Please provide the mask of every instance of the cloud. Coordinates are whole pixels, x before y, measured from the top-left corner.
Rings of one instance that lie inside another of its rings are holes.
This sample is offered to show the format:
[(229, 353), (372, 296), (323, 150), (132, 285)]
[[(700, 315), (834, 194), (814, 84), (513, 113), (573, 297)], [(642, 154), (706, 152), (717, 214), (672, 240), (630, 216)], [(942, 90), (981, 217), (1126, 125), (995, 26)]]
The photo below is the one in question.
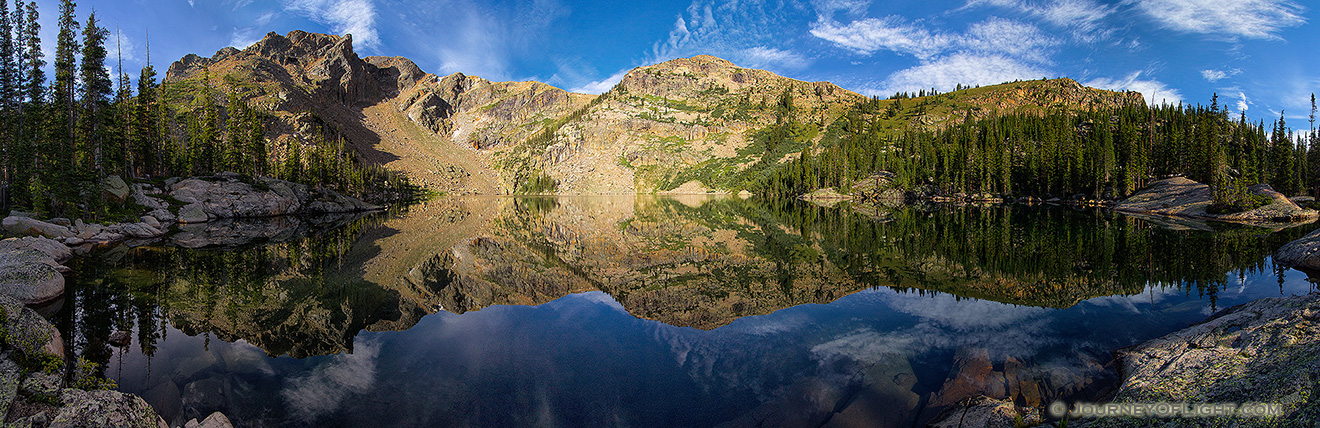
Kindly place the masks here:
[(1135, 7), (1166, 28), (1186, 33), (1215, 34), (1261, 39), (1278, 39), (1277, 33), (1283, 29), (1303, 24), (1307, 21), (1302, 15), (1304, 8), (1291, 0), (1137, 0)]
[(1103, 21), (1114, 12), (1114, 7), (1099, 4), (1092, 0), (1054, 0), (1038, 1), (1016, 0), (970, 0), (965, 7), (992, 6), (1013, 10), (1035, 18), (1057, 27), (1071, 29), (1074, 37), (1080, 41), (1090, 42), (1107, 37), (1113, 31), (1104, 28)]
[(1011, 57), (1025, 59), (1040, 63), (1048, 62), (1048, 57), (1060, 41), (1042, 32), (1035, 26), (1016, 21), (992, 17), (985, 21), (973, 24), (962, 42), (966, 48), (974, 51), (1005, 54)]
[(1219, 70), (1214, 70), (1208, 69), (1201, 72), (1202, 76), (1207, 80), (1213, 83), (1228, 77), (1227, 72)]
[(1236, 106), (1240, 112), (1244, 112), (1248, 110), (1250, 102), (1244, 92), (1239, 92), (1240, 99), (1237, 101)]
[(932, 88), (950, 91), (959, 84), (970, 85), (998, 84), (1006, 81), (1046, 77), (1053, 73), (1041, 67), (1051, 63), (1050, 58), (1062, 42), (1030, 24), (992, 16), (982, 21), (971, 24), (965, 32), (959, 33), (932, 31), (894, 16), (879, 19), (867, 18), (843, 25), (822, 16), (812, 27), (811, 34), (861, 55), (868, 55), (884, 50), (915, 57), (921, 64), (894, 73), (881, 83), (861, 89), (874, 95), (887, 95), (896, 92), (908, 92)]
[(239, 49), (244, 49), (259, 41), (264, 37), (264, 33), (254, 27), (246, 27), (244, 28), (235, 28), (232, 34), (229, 45)]
[(1164, 83), (1154, 80), (1144, 80), (1140, 78), (1142, 71), (1130, 73), (1126, 78), (1119, 79), (1105, 78), (1097, 78), (1084, 83), (1087, 86), (1112, 90), (1127, 90), (1139, 92), (1145, 97), (1148, 104), (1155, 104), (1166, 103), (1173, 104), (1183, 102), (1183, 97), (1179, 91), (1169, 87)]
[(920, 59), (928, 59), (957, 45), (960, 41), (957, 36), (935, 33), (905, 22), (901, 17), (889, 16), (884, 18), (867, 18), (842, 25), (829, 19), (822, 19), (811, 26), (810, 33), (814, 36), (828, 41), (861, 54), (869, 55), (877, 51), (886, 50), (914, 56)]
[(914, 92), (918, 90), (933, 88), (944, 90), (950, 90), (959, 84), (966, 85), (990, 85), (1016, 80), (1031, 80), (1049, 76), (1050, 72), (1018, 60), (1001, 55), (990, 55), (966, 53), (958, 53), (893, 73), (873, 91), (871, 95), (886, 95), (898, 92)]
[(601, 94), (611, 89), (623, 79), (631, 69), (625, 69), (617, 72), (604, 79), (587, 83), (581, 86), (570, 89), (571, 92), (594, 94)]
[(771, 47), (759, 46), (741, 50), (736, 56), (740, 63), (745, 66), (757, 68), (765, 68), (771, 66), (776, 66), (784, 68), (799, 69), (803, 68), (809, 65), (811, 61), (801, 55), (791, 51)]
[(374, 4), (369, 0), (282, 0), (285, 10), (301, 14), (316, 22), (330, 26), (333, 32), (340, 34), (352, 34), (355, 42), (359, 43), (365, 46), (378, 46), (380, 41), (375, 25), (376, 14)]
[(315, 368), (309, 374), (288, 379), (281, 393), (293, 415), (306, 422), (313, 422), (320, 417), (332, 412), (338, 408), (341, 402), (351, 394), (362, 394), (369, 390), (374, 383), (377, 370), (376, 358), (380, 351), (380, 345), (373, 342), (358, 343), (354, 353), (336, 355)]
[[(788, 47), (782, 31), (795, 25), (790, 23), (795, 17), (800, 17), (805, 6), (792, 2), (774, 2), (754, 3), (731, 0), (696, 0), (686, 9), (684, 14), (676, 17), (672, 28), (665, 39), (655, 42), (648, 58), (643, 63), (654, 64), (675, 58), (706, 54), (746, 61), (758, 61), (765, 66), (792, 68), (804, 66), (807, 62), (806, 58)], [(847, 1), (829, 1), (827, 7), (847, 9), (866, 4)]]

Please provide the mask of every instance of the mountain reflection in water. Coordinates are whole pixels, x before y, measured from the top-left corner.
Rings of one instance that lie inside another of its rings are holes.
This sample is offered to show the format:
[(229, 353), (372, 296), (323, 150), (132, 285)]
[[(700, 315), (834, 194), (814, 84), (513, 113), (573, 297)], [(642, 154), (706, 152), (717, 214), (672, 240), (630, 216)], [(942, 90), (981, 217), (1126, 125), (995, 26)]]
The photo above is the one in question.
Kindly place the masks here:
[[(866, 424), (909, 427), (968, 395), (982, 393), (1034, 404), (1061, 398), (1094, 396), (1112, 376), (1104, 367), (1111, 350), (1175, 331), (1222, 307), (1264, 297), (1308, 292), (1314, 286), (1298, 272), (1275, 269), (1267, 259), (1273, 249), (1312, 230), (1311, 226), (1272, 230), (1239, 226), (1199, 224), (1191, 228), (1100, 212), (1051, 207), (900, 207), (876, 209), (825, 208), (797, 202), (773, 204), (735, 198), (641, 197), (442, 198), (389, 215), (370, 216), (310, 237), (291, 235), (237, 248), (187, 249), (171, 246), (115, 249), (76, 261), (68, 295), (56, 318), (74, 354), (100, 362), (125, 391), (141, 394), (173, 425), (220, 409), (240, 426), (519, 426), (781, 426)], [(111, 347), (104, 339), (117, 330), (133, 331), (135, 340), (126, 348)]]

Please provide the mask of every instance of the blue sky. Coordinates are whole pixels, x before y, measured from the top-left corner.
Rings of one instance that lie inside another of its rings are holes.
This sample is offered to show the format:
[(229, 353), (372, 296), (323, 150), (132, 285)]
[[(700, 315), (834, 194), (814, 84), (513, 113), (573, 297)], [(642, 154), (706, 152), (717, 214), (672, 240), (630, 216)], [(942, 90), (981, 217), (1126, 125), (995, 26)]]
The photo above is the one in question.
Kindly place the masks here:
[[(408, 57), (430, 73), (462, 72), (495, 80), (536, 80), (579, 92), (603, 92), (633, 67), (707, 53), (802, 80), (827, 80), (868, 95), (932, 87), (950, 91), (957, 83), (985, 85), (1018, 79), (1067, 76), (1094, 87), (1137, 90), (1161, 100), (1208, 103), (1213, 92), (1234, 111), (1245, 109), (1250, 118), (1272, 120), (1284, 108), (1293, 128), (1307, 127), (1311, 93), (1320, 92), (1320, 34), (1315, 23), (1318, 5), (1292, 0), (952, 0), (900, 1), (878, 0), (655, 0), (647, 2), (543, 0), (82, 0), (78, 10), (81, 22), (93, 8), (107, 28), (122, 30), (126, 69), (135, 74), (145, 58), (146, 31), (151, 31), (151, 61), (161, 70), (186, 53), (208, 55), (225, 46), (245, 47), (272, 30), (282, 34), (294, 29), (353, 34), (360, 55), (395, 55)], [(57, 1), (40, 0), (46, 47), (52, 52)]]

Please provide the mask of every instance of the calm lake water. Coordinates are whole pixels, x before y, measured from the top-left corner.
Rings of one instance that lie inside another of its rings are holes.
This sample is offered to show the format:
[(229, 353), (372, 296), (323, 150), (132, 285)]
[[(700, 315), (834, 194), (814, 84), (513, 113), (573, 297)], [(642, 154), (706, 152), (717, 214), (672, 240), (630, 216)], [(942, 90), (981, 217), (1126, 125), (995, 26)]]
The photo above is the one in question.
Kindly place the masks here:
[[(912, 426), (971, 393), (1007, 396), (1024, 404), (1098, 397), (1113, 381), (1110, 351), (1178, 330), (1226, 307), (1264, 297), (1303, 294), (1316, 288), (1301, 272), (1274, 268), (1268, 256), (1274, 249), (1315, 229), (1311, 224), (1282, 230), (1146, 220), (1102, 212), (1055, 207), (908, 207), (861, 209), (698, 197), (568, 197), (560, 198), (444, 198), (393, 213), (369, 216), (326, 231), (280, 234), (255, 242), (229, 241), (221, 248), (188, 249), (167, 244), (102, 251), (75, 260), (67, 296), (51, 309), (72, 353), (100, 363), (121, 390), (141, 395), (174, 425), (221, 410), (239, 426), (680, 426)], [(133, 332), (131, 345), (114, 347), (105, 339), (118, 330)], [(250, 230), (273, 226), (254, 221), (224, 226)]]

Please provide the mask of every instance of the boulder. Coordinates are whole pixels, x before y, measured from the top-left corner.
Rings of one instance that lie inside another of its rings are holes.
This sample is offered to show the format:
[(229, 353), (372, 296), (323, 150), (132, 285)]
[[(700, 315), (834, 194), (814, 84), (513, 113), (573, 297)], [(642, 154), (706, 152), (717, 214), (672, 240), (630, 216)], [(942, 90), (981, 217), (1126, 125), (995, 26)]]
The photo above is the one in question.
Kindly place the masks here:
[(0, 307), (3, 311), (4, 317), (0, 319), (7, 334), (6, 342), (29, 356), (34, 356), (47, 353), (63, 358), (63, 341), (56, 328), (47, 320), (21, 302), (9, 296), (0, 295)]
[(134, 395), (108, 390), (87, 391), (74, 389), (63, 389), (60, 399), (62, 406), (48, 424), (50, 428), (111, 428), (168, 428), (168, 426), (143, 399)]
[(57, 262), (47, 254), (33, 249), (27, 248), (0, 252), (0, 294), (12, 297), (25, 304), (35, 304), (50, 301), (64, 294), (65, 280)]
[(44, 253), (57, 262), (63, 262), (69, 260), (74, 255), (68, 247), (50, 239), (38, 237), (24, 237), (22, 238), (12, 238), (0, 240), (0, 252), (10, 251), (24, 249), (31, 249)]
[(169, 204), (162, 199), (150, 196), (149, 197), (144, 186), (145, 185), (136, 185), (133, 187), (132, 196), (134, 202), (150, 210), (166, 210), (169, 208)]
[(177, 221), (184, 224), (195, 223), (203, 223), (209, 220), (206, 213), (203, 209), (201, 203), (192, 203), (181, 208), (178, 215)]
[(215, 412), (200, 422), (195, 419), (188, 421), (184, 426), (184, 428), (233, 428), (232, 424), (224, 414), (219, 412)]
[(64, 238), (74, 236), (74, 233), (67, 227), (41, 221), (26, 217), (9, 216), (3, 219), (0, 223), (0, 227), (8, 234), (18, 236), (43, 236), (49, 238)]
[(0, 414), (8, 414), (9, 409), (11, 404), (17, 396), (22, 374), (22, 370), (12, 360), (6, 359), (0, 359)]
[(121, 202), (126, 200), (132, 189), (123, 179), (117, 176), (108, 176), (102, 182), (102, 186), (103, 194), (110, 200), (116, 202)]
[(148, 216), (155, 218), (160, 225), (165, 226), (173, 224), (177, 221), (177, 217), (167, 209), (156, 209), (149, 212)]
[(162, 231), (152, 227), (144, 222), (138, 223), (128, 223), (120, 225), (123, 234), (136, 238), (149, 238), (158, 237), (164, 235)]
[(1281, 246), (1273, 255), (1274, 261), (1282, 265), (1312, 272), (1320, 272), (1320, 230), (1316, 230), (1298, 239)]

